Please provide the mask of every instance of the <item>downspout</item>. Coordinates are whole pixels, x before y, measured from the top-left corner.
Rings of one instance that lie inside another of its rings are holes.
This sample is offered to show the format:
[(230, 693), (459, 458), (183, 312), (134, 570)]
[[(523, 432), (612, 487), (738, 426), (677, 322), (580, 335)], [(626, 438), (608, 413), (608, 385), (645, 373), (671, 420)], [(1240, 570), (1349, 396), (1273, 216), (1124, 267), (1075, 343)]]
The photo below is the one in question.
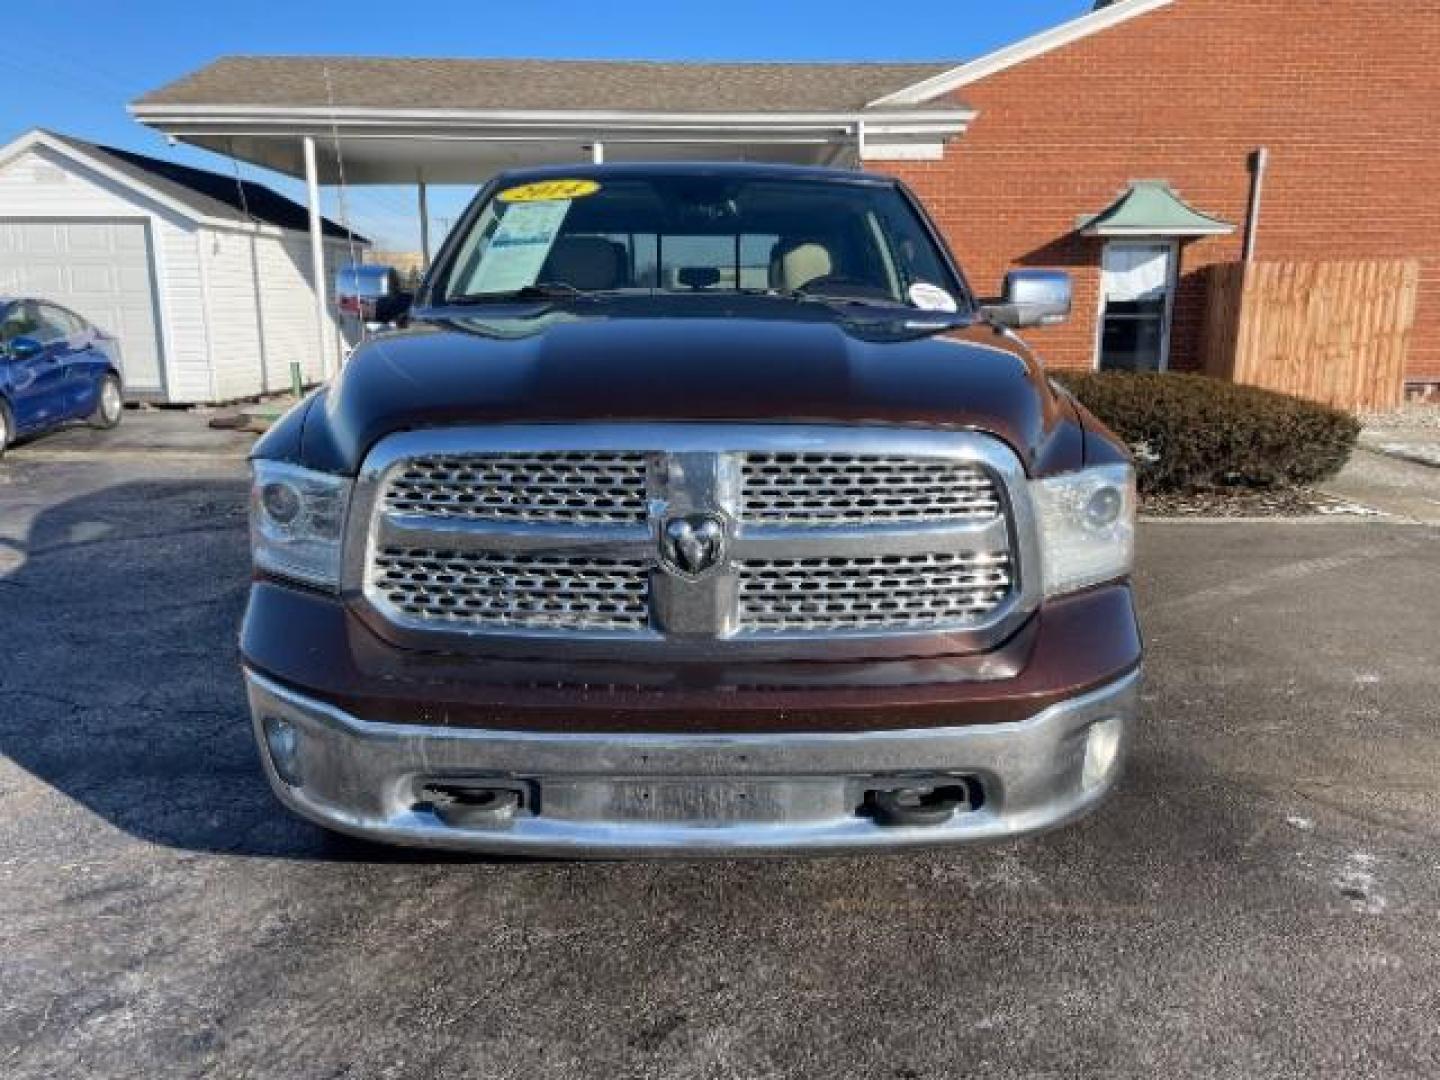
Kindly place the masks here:
[(1247, 265), (1254, 261), (1257, 248), (1262, 206), (1264, 184), (1269, 164), (1269, 152), (1267, 147), (1260, 147), (1251, 155), (1249, 164), (1252, 174), (1252, 180), (1243, 249), (1243, 260)]

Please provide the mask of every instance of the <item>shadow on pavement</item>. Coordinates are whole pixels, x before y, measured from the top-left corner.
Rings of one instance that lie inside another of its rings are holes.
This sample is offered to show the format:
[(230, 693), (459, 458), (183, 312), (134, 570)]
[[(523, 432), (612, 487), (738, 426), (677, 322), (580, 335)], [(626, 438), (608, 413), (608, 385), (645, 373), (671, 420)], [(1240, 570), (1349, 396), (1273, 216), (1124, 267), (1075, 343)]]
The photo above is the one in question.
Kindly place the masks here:
[[(275, 800), (260, 769), (239, 670), (237, 638), (249, 581), (245, 481), (202, 474), (196, 478), (122, 482), (67, 499), (59, 493), (24, 532), (0, 536), (0, 754), (128, 835), (173, 848), (274, 858), (433, 863), (489, 861), (466, 855), (392, 848), (331, 836), (290, 814)], [(1203, 728), (1152, 728), (1156, 693), (1195, 666), (1197, 658), (1172, 655), (1193, 647), (1213, 656), (1207, 627), (1227, 643), (1234, 636), (1229, 604), (1220, 605), (1213, 627), (1185, 616), (1183, 634), (1152, 607), (1150, 626), (1167, 640), (1154, 652), (1151, 688), (1128, 778), (1117, 804), (1137, 797), (1150, 807), (1142, 823), (1112, 804), (1094, 821), (1035, 848), (1057, 852), (1097, 846), (1132, 855), (1158, 844), (1195, 852), (1191, 837), (1205, 835), (1203, 850), (1216, 852), (1219, 838), (1243, 836), (1250, 825), (1231, 799), (1217, 801), (1196, 791), (1216, 783), (1189, 744)], [(1171, 551), (1141, 573), (1148, 591), (1168, 596), (1191, 561)], [(1233, 713), (1228, 692), (1211, 701), (1210, 713)], [(1193, 703), (1161, 705), (1160, 715), (1190, 714)], [(1164, 567), (1165, 588), (1149, 580), (1154, 567)], [(47, 491), (32, 492), (27, 481), (24, 501), (43, 501)], [(73, 821), (50, 826), (73, 835)], [(1149, 802), (1164, 791), (1163, 806)]]
[(244, 481), (207, 479), (123, 483), (64, 501), (39, 513), (25, 537), (0, 539), (0, 754), (131, 836), (176, 848), (256, 856), (411, 862), (471, 861), (443, 853), (413, 852), (332, 836), (292, 816), (274, 800), (258, 763), (239, 671), (237, 637), (249, 580)]

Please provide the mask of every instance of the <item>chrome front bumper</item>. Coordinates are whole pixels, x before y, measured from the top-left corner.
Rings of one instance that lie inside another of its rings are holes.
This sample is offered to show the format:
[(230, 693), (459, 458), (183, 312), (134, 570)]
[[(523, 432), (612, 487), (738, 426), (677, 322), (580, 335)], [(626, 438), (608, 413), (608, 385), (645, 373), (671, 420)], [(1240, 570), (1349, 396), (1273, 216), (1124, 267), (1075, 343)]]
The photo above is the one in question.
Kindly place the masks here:
[[(360, 719), (246, 671), (249, 700), (265, 770), (280, 800), (301, 815), (333, 830), (397, 844), (562, 857), (631, 857), (766, 855), (912, 847), (1000, 840), (1062, 826), (1103, 802), (1118, 777), (1138, 697), (1138, 672), (1090, 694), (1057, 705), (1018, 724), (854, 734), (719, 735), (612, 735), (536, 733), (393, 725)], [(936, 824), (884, 825), (861, 808), (869, 792), (942, 782), (948, 777), (977, 788), (983, 796)], [(436, 807), (430, 793), (457, 785), (515, 792), (520, 806), (462, 821)]]

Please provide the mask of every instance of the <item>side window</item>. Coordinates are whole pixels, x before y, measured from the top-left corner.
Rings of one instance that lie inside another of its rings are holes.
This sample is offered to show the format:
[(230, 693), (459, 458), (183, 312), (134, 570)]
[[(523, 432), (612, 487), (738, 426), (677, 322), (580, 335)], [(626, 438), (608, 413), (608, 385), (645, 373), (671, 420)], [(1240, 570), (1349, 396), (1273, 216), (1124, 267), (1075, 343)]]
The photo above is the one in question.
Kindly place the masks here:
[[(666, 235), (659, 239), (663, 244), (663, 265), (659, 269), (658, 287), (671, 291), (695, 288), (682, 281), (682, 271), (703, 277), (706, 270), (719, 274), (710, 288), (725, 290), (769, 288), (771, 255), (781, 238), (777, 235), (748, 233), (737, 236), (733, 234), (703, 235)], [(640, 265), (648, 268), (649, 264), (641, 260)], [(647, 278), (641, 277), (645, 284), (651, 284)], [(652, 256), (656, 244), (651, 241)]]
[(59, 309), (72, 336), (78, 336), (88, 333), (90, 329), (89, 324), (81, 317), (72, 311), (65, 309)]
[(889, 238), (889, 260), (898, 272), (904, 289), (917, 282), (934, 284), (950, 290), (951, 275), (944, 269), (935, 246), (910, 207), (898, 203), (881, 210), (880, 221), (884, 232)]
[(53, 344), (70, 338), (74, 333), (72, 321), (67, 312), (49, 305), (41, 304), (36, 306), (38, 310), (38, 325), (36, 336), (43, 344)]
[(0, 342), (8, 342), (18, 337), (35, 337), (39, 328), (35, 315), (33, 304), (21, 301), (12, 303), (0, 320)]
[(763, 290), (770, 288), (770, 269), (771, 257), (780, 239), (778, 234), (752, 234), (742, 235), (740, 243), (740, 288)]

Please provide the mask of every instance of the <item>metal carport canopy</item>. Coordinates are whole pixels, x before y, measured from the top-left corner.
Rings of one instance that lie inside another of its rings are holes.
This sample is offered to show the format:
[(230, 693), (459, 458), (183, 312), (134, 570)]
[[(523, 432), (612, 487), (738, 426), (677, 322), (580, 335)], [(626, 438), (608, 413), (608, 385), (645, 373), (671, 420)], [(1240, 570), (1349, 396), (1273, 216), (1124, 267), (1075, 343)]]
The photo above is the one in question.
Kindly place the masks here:
[(506, 167), (590, 159), (599, 143), (607, 160), (735, 159), (813, 164), (854, 163), (870, 145), (892, 158), (937, 156), (945, 141), (963, 132), (975, 113), (956, 104), (872, 107), (870, 102), (944, 70), (944, 64), (702, 64), (616, 61), (444, 60), (347, 57), (227, 57), (140, 98), (129, 109), (137, 119), (169, 136), (296, 177), (306, 177), (304, 139), (315, 140), (317, 182), (366, 184), (475, 183)]
[(129, 107), (134, 118), (170, 137), (308, 181), (318, 342), (324, 357), (335, 356), (324, 300), (319, 185), (418, 184), (424, 255), (429, 253), (425, 185), (434, 183), (477, 184), (504, 168), (585, 160), (729, 160), (854, 165), (868, 158), (936, 160), (947, 141), (963, 133), (976, 114), (954, 103), (893, 106), (873, 103), (948, 70), (947, 64), (777, 64), (254, 56), (224, 58), (138, 99)]
[(363, 184), (476, 183), (505, 168), (590, 160), (598, 142), (607, 160), (735, 160), (852, 165), (863, 155), (894, 159), (931, 156), (930, 149), (963, 132), (969, 113), (917, 118), (912, 113), (714, 114), (626, 114), (578, 111), (563, 115), (523, 113), (413, 112), (400, 117), (388, 111), (357, 109), (295, 110), (155, 108), (132, 106), (135, 117), (171, 137), (298, 178), (306, 177), (302, 146), (306, 136), (316, 140), (319, 183)]

